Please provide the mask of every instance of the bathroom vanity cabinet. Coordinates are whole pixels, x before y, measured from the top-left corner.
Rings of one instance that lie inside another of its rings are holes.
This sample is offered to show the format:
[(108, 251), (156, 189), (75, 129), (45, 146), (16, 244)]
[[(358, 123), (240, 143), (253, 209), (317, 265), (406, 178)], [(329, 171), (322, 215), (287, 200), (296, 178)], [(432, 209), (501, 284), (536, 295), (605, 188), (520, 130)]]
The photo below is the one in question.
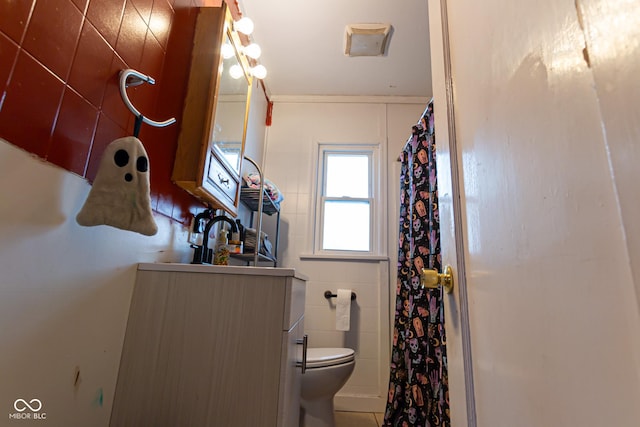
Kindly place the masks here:
[(256, 267), (216, 266), (180, 264), (140, 264), (132, 299), (111, 417), (110, 427), (136, 426), (173, 427), (228, 426), (241, 427), (298, 426), (301, 372), (304, 307), (306, 279), (293, 269)]

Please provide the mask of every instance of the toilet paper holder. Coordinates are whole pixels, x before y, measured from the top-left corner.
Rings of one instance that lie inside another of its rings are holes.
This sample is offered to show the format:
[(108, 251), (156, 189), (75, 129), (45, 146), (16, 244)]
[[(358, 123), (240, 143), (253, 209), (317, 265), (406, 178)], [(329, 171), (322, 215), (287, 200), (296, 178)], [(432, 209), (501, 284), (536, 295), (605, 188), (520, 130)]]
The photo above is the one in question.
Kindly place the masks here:
[[(334, 294), (330, 291), (328, 290), (324, 292), (324, 296), (326, 299), (335, 298), (337, 297), (337, 294)], [(351, 299), (352, 301), (356, 299), (356, 295), (355, 292), (351, 292)]]

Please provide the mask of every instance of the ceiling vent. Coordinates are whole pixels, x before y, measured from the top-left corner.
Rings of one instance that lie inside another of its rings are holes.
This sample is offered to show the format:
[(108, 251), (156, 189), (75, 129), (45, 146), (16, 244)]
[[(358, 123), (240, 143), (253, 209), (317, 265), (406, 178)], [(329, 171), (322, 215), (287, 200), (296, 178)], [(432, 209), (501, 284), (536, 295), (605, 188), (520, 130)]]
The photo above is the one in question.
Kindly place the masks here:
[(351, 24), (346, 26), (345, 43), (345, 55), (352, 56), (381, 56), (386, 54), (387, 47), (391, 28), (390, 24)]

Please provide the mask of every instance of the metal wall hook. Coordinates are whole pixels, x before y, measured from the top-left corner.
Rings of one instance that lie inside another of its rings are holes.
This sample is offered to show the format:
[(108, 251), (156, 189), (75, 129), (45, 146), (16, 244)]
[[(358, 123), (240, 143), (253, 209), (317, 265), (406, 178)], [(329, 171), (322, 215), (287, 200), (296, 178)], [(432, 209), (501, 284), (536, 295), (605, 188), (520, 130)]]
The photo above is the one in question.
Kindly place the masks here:
[(176, 118), (172, 118), (160, 122), (152, 120), (142, 115), (140, 111), (135, 108), (128, 97), (126, 90), (127, 87), (140, 85), (146, 82), (150, 84), (155, 84), (155, 80), (150, 76), (141, 73), (132, 69), (125, 69), (120, 71), (119, 76), (119, 83), (120, 91), (123, 101), (130, 111), (138, 118), (138, 117), (142, 118), (142, 122), (155, 127), (165, 127), (176, 122)]

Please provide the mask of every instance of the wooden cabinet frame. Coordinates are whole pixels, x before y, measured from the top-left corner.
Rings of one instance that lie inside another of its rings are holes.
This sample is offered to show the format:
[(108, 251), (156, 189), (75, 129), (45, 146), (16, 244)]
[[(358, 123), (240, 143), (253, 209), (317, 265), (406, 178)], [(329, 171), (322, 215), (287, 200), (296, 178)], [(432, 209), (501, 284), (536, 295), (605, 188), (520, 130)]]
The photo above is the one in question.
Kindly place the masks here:
[[(221, 47), (228, 36), (238, 52), (241, 43), (237, 34), (232, 31), (232, 18), (224, 3), (221, 7), (207, 7), (199, 9), (194, 37), (188, 84), (172, 178), (173, 182), (215, 209), (223, 209), (235, 217), (238, 209), (241, 181), (241, 166), (236, 171), (226, 162), (220, 152), (212, 146), (215, 119), (219, 102), (220, 76), (222, 61)], [(244, 71), (247, 84), (247, 94), (244, 112), (240, 159), (243, 158), (252, 83), (252, 78), (248, 72), (248, 63), (244, 55), (238, 54), (238, 58)]]

